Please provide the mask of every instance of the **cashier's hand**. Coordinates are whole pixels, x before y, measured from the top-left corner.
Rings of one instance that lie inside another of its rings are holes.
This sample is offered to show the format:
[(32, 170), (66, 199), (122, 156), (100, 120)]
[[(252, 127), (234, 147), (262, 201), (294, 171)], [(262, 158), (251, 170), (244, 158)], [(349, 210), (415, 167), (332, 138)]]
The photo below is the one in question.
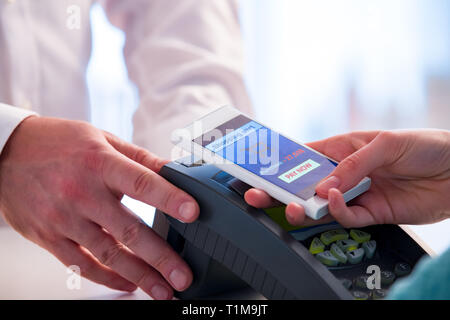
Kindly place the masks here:
[[(286, 218), (293, 225), (311, 224), (325, 222), (334, 219), (345, 227), (358, 227), (375, 224), (420, 224), (437, 222), (450, 217), (450, 131), (428, 130), (417, 130), (413, 131), (386, 131), (356, 132), (337, 136), (307, 144), (312, 148), (340, 162), (336, 169), (315, 188), (320, 197), (328, 199), (330, 214), (317, 221), (305, 216), (304, 209), (296, 203), (289, 204), (286, 208)], [(271, 207), (276, 203), (263, 191), (251, 188), (245, 195), (246, 202), (256, 207)], [(342, 194), (360, 182), (366, 175), (372, 178), (372, 184), (369, 190), (346, 205)]]
[(155, 299), (171, 299), (173, 294), (173, 288), (180, 291), (186, 289), (192, 281), (192, 274), (188, 266), (165, 241), (124, 206), (120, 202), (124, 194), (156, 207), (182, 221), (191, 222), (199, 215), (199, 207), (191, 196), (172, 185), (156, 173), (167, 162), (144, 150), (125, 142), (86, 123), (39, 117), (30, 117), (21, 123), (10, 138), (0, 158), (0, 207), (8, 223), (21, 234), (49, 251), (66, 265), (79, 265), (83, 277), (112, 288), (125, 291), (132, 291), (139, 287)]

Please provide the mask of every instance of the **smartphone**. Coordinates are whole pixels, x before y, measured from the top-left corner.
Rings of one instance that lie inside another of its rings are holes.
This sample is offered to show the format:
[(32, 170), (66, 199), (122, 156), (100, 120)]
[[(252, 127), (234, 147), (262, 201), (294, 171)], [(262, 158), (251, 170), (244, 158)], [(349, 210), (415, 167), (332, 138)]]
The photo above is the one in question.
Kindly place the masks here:
[[(224, 106), (208, 114), (185, 128), (176, 130), (172, 136), (172, 142), (176, 145), (226, 172), (253, 187), (261, 189), (274, 198), (285, 204), (296, 202), (304, 207), (306, 215), (314, 219), (319, 219), (328, 213), (328, 201), (316, 195), (315, 190), (316, 185), (333, 171), (338, 162), (312, 149), (305, 145), (277, 132), (230, 106)], [(368, 190), (372, 181), (366, 176), (360, 183), (343, 195), (346, 202)]]

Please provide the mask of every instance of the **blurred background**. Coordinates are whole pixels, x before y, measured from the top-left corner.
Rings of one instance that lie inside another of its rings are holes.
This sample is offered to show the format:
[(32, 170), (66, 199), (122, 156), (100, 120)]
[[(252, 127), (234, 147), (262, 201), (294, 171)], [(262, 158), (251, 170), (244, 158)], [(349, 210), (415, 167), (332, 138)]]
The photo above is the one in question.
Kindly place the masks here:
[[(345, 0), (334, 1), (330, 0), (307, 1), (297, 0), (242, 0), (240, 12), (246, 56), (245, 80), (254, 105), (257, 119), (290, 136), (306, 142), (353, 130), (412, 128), (428, 127), (450, 129), (450, 0), (379, 0), (375, 1)], [(93, 24), (93, 53), (88, 72), (88, 81), (91, 97), (93, 124), (128, 140), (132, 138), (132, 115), (138, 103), (137, 89), (128, 80), (122, 53), (124, 34), (109, 24), (100, 6), (95, 6), (90, 14)], [(433, 225), (412, 227), (438, 254), (450, 245), (450, 220)], [(127, 197), (123, 202), (150, 224), (153, 218), (153, 209)]]

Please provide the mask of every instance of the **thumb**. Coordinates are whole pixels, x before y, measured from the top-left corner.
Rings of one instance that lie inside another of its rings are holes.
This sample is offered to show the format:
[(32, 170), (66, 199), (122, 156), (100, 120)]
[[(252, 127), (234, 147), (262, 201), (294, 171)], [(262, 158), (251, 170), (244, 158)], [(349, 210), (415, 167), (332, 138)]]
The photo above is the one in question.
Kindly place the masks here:
[(389, 153), (386, 149), (386, 140), (378, 135), (376, 138), (362, 148), (351, 154), (340, 162), (333, 172), (320, 182), (316, 187), (316, 191), (319, 196), (323, 198), (328, 198), (328, 191), (332, 188), (336, 188), (343, 193), (355, 186), (365, 177), (381, 166), (386, 162)]

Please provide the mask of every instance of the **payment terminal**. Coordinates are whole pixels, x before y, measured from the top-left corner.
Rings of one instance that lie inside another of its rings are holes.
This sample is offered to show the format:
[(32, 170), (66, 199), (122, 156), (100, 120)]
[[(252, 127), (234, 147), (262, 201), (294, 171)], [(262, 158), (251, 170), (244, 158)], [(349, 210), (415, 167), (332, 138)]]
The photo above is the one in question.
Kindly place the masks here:
[(355, 229), (346, 229), (335, 222), (303, 228), (290, 226), (284, 218), (284, 208), (258, 209), (247, 204), (242, 197), (249, 186), (214, 166), (190, 156), (170, 163), (163, 167), (160, 173), (164, 178), (193, 196), (201, 207), (198, 220), (193, 223), (185, 223), (166, 215), (169, 225), (167, 241), (190, 266), (194, 274), (193, 283), (186, 291), (175, 294), (179, 299), (196, 299), (209, 298), (249, 288), (268, 299), (354, 299), (363, 300), (384, 298), (395, 281), (408, 275), (417, 263), (427, 252), (400, 227), (395, 225), (379, 225)]

